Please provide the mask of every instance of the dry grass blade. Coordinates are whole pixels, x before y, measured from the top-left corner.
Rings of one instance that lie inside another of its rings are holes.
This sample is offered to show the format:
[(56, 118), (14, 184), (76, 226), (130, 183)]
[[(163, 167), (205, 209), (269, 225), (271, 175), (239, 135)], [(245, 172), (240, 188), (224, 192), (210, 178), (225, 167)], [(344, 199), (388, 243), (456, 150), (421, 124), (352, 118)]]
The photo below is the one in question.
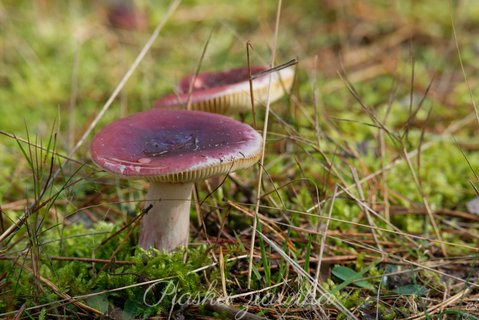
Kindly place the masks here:
[[(321, 295), (319, 299), (314, 301), (326, 301), (332, 304), (349, 319), (358, 319), (355, 315), (350, 312), (347, 308), (338, 301), (336, 297), (327, 291), (320, 283), (316, 282), (314, 278), (309, 275), (300, 265), (291, 258), (277, 245), (271, 240), (259, 231), (257, 231), (260, 237), (275, 251), (280, 254), (283, 259), (289, 264), (300, 277), (306, 279), (315, 290), (313, 293), (315, 296), (317, 292)], [(315, 307), (320, 307), (320, 304)]]
[[(356, 186), (361, 203), (365, 203), (366, 200), (363, 192), (361, 184), (359, 183), (359, 179), (357, 171), (355, 168), (351, 168), (353, 178), (356, 184)], [(374, 228), (371, 228), (371, 233), (379, 251), (380, 251), (384, 250), (379, 242), (378, 237)], [(371, 226), (377, 227), (373, 220), (371, 216), (370, 211), (366, 209), (364, 212), (367, 218), (368, 224)]]
[[(357, 198), (348, 190), (346, 188), (340, 187), (348, 196), (352, 199), (362, 208), (375, 216), (379, 219), (383, 221), (388, 226), (392, 229), (387, 232), (391, 232), (398, 235), (405, 236), (408, 241), (415, 247), (418, 247), (418, 245), (413, 239), (416, 237), (403, 232), (397, 227), (393, 224), (384, 218), (363, 201)], [(388, 230), (384, 228), (379, 228), (374, 225), (368, 224), (368, 228), (372, 230), (377, 230), (378, 232)]]
[(321, 232), (321, 240), (320, 247), (318, 255), (318, 259), (315, 276), (314, 289), (313, 291), (316, 291), (316, 287), (319, 282), (320, 278), (320, 273), (321, 267), (323, 260), (324, 251), (327, 237), (327, 233), (329, 229), (329, 224), (331, 220), (331, 217), (338, 190), (338, 186), (336, 186), (334, 190), (329, 209), (324, 228)]
[(435, 273), (443, 277), (458, 281), (462, 286), (468, 286), (472, 288), (479, 288), (479, 284), (462, 278), (439, 270), (434, 268), (439, 268), (444, 265), (444, 261), (437, 263), (432, 263), (432, 266), (428, 266), (426, 262), (423, 264), (412, 261), (398, 256), (392, 255), (392, 257), (405, 264), (406, 264)]
[(225, 298), (226, 300), (228, 296), (228, 293), (226, 287), (226, 283), (225, 268), (223, 252), (221, 247), (220, 246), (219, 262), (219, 266), (220, 270), (222, 287), (223, 291), (223, 294)]
[(251, 69), (250, 54), (250, 50), (254, 49), (250, 41), (249, 40), (246, 44), (247, 63), (249, 79), (250, 99), (251, 103), (251, 107), (253, 119), (253, 128), (257, 129), (256, 118), (256, 112), (254, 99), (253, 80)]
[[(470, 99), (474, 109), (475, 116), (479, 124), (479, 111), (477, 107), (469, 81), (465, 70), (461, 52), (459, 45), (456, 28), (453, 16), (451, 11), (450, 17), (451, 21), (451, 25), (453, 33), (453, 35), (458, 57), (465, 83), (466, 83), (469, 94)], [(449, 0), (449, 6), (451, 6), (451, 2)]]
[[(251, 286), (251, 278), (253, 266), (253, 256), (255, 244), (256, 231), (257, 227), (257, 215), (259, 211), (261, 189), (262, 181), (262, 177), (264, 165), (265, 150), (266, 144), (268, 131), (268, 127), (270, 108), (270, 96), (272, 84), (272, 74), (270, 74), (269, 78), (267, 94), (265, 116), (263, 130), (263, 143), (260, 161), (260, 168), (258, 177), (256, 206), (255, 213), (253, 219), (253, 226), (251, 238), (250, 249), (250, 258), (248, 272), (248, 276), (247, 287), (250, 288)], [(275, 66), (276, 54), (276, 49), (277, 41), (279, 30), (279, 26), (281, 14), (282, 0), (278, 0), (275, 27), (273, 44), (272, 49), (271, 63), (271, 67)]]
[[(433, 227), (434, 232), (438, 240), (442, 243), (442, 239), (441, 232), (431, 209), (428, 201), (425, 195), (423, 194), (419, 180), (413, 167), (410, 159), (406, 150), (403, 150), (404, 157), (406, 158), (406, 162), (409, 168), (418, 191), (421, 195), (423, 202), (424, 205), (427, 211), (428, 215), (429, 218)], [(444, 255), (445, 256), (447, 256), (447, 251), (443, 243), (442, 245), (441, 243), (441, 248)], [(420, 150), (418, 148), (418, 156)]]
[[(420, 246), (414, 241), (414, 239), (428, 242), (434, 244), (443, 245), (469, 250), (473, 252), (479, 252), (479, 248), (469, 245), (460, 243), (450, 242), (408, 233), (402, 231), (395, 226), (389, 223), (380, 215), (365, 204), (362, 203), (345, 189), (342, 186), (342, 191), (352, 198), (351, 199), (368, 210), (379, 219), (383, 221), (391, 227), (391, 229), (376, 227), (347, 220), (330, 217), (329, 220), (337, 222), (344, 223), (354, 226), (369, 229), (374, 229), (384, 233), (388, 233), (403, 237), (416, 247)], [(276, 225), (282, 226), (296, 230), (304, 233), (321, 235), (321, 233), (315, 230), (305, 228), (286, 223), (276, 221)], [(317, 215), (306, 212), (293, 210), (285, 210), (289, 213), (296, 213), (308, 216), (313, 216), (317, 217)], [(271, 210), (278, 209), (274, 207), (261, 206)], [(320, 220), (325, 218), (320, 216)], [(340, 189), (337, 194), (341, 193)]]
[[(43, 151), (49, 151), (44, 147), (40, 145), (34, 143), (29, 140), (19, 137), (17, 135), (0, 130), (0, 134), (13, 139), (19, 142), (25, 143), (29, 146), (34, 147)], [(55, 151), (50, 150), (50, 151), (54, 155), (58, 157), (75, 163), (79, 165), (84, 165), (84, 163), (62, 154)]]
[(203, 49), (200, 56), (194, 76), (192, 80), (189, 85), (188, 92), (188, 97), (186, 107), (187, 110), (191, 110), (192, 98), (192, 96), (194, 85), (200, 72), (203, 61), (207, 51), (208, 47), (213, 35), (217, 28), (217, 26), (214, 26), (211, 30), (209, 35), (203, 47)]
[(399, 140), (399, 139), (396, 134), (393, 133), (390, 129), (385, 126), (382, 122), (375, 114), (362, 100), (360, 96), (354, 87), (352, 83), (348, 80), (346, 76), (341, 73), (338, 72), (338, 75), (345, 84), (348, 90), (355, 99), (358, 102), (362, 109), (371, 119), (374, 123), (376, 125), (387, 133), (389, 137), (393, 140)]
[[(294, 58), (282, 64), (269, 68), (266, 70), (260, 71), (251, 75), (250, 76), (252, 80), (259, 78), (274, 72), (278, 72), (279, 71), (298, 64), (298, 59)], [(251, 46), (251, 44), (248, 45)]]
[(150, 205), (142, 210), (141, 214), (140, 214), (136, 216), (118, 230), (102, 241), (98, 246), (99, 247), (107, 243), (115, 237), (117, 236), (129, 227), (133, 226), (141, 221), (141, 218), (151, 210), (153, 206), (150, 203)]

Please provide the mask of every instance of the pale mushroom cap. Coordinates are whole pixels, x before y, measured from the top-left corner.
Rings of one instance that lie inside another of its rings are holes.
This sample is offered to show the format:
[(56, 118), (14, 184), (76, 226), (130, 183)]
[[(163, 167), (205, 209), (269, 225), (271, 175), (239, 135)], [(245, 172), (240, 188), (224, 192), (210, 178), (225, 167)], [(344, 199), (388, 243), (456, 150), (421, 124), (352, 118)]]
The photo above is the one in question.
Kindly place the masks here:
[(262, 147), (262, 138), (254, 129), (247, 125), (235, 120), (221, 115), (196, 111), (190, 111), (154, 109), (115, 121), (104, 128), (96, 135), (91, 144), (90, 149), (92, 158), (95, 163), (106, 170), (130, 178), (141, 178), (152, 181), (167, 182), (188, 182), (200, 180), (213, 176), (220, 175), (242, 168), (248, 167), (257, 162), (260, 156)]
[[(182, 79), (177, 89), (178, 93), (166, 96), (160, 99), (155, 103), (155, 107), (170, 109), (184, 109), (191, 98), (191, 109), (223, 114), (233, 114), (251, 110), (251, 103), (249, 77), (249, 72), (248, 68), (236, 68), (227, 71), (199, 73), (197, 77), (191, 76)], [(272, 82), (270, 94), (270, 102), (273, 103), (289, 92), (292, 86), (294, 78), (295, 70), (294, 65), (281, 70), (271, 72)], [(265, 104), (268, 95), (269, 73), (259, 76), (253, 80), (254, 99), (256, 104)], [(267, 70), (267, 67), (255, 66), (251, 69), (253, 75)], [(189, 89), (190, 84), (194, 80), (190, 99)]]

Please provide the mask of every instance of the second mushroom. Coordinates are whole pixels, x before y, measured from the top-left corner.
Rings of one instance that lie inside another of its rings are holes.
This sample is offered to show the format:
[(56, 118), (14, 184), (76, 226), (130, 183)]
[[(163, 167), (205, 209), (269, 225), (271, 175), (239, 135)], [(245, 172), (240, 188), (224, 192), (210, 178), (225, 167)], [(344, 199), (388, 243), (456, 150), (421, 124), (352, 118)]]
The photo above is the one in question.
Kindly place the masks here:
[[(244, 67), (240, 67), (224, 71), (210, 72), (206, 72), (193, 76), (189, 76), (182, 79), (177, 87), (177, 93), (165, 96), (155, 102), (155, 107), (166, 109), (185, 109), (189, 102), (191, 110), (197, 110), (230, 115), (251, 110), (251, 102), (249, 76), (250, 69)], [(265, 104), (269, 93), (271, 103), (283, 97), (285, 93), (289, 92), (293, 83), (295, 72), (295, 66), (290, 66), (282, 70), (269, 72), (267, 67), (261, 66), (253, 66), (251, 70), (254, 80), (252, 81), (253, 95), (256, 104), (261, 105)], [(271, 91), (268, 90), (270, 76), (271, 74)]]

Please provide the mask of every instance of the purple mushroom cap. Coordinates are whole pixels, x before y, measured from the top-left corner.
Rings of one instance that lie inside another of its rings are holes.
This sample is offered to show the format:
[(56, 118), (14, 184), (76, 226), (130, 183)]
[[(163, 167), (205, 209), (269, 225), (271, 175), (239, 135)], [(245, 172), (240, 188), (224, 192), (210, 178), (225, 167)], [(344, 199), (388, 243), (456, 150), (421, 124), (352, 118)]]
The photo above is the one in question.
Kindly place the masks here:
[(133, 4), (123, 3), (113, 3), (107, 7), (107, 18), (110, 25), (116, 28), (127, 30), (144, 30), (147, 26), (148, 22), (148, 18), (145, 13), (138, 10)]
[[(202, 90), (209, 90), (210, 95), (227, 88), (228, 86), (249, 80), (249, 72), (248, 68), (241, 67), (243, 68), (236, 68), (225, 71), (200, 73), (195, 79), (195, 75), (185, 77), (181, 80), (177, 88), (179, 93), (188, 93), (191, 83), (193, 82), (192, 90), (195, 92)], [(251, 69), (251, 74), (253, 74), (267, 70), (267, 67), (259, 66), (253, 66)]]
[(150, 181), (169, 182), (189, 182), (204, 179), (212, 176), (225, 174), (231, 171), (250, 166), (259, 160), (262, 146), (262, 138), (253, 128), (236, 120), (220, 115), (197, 111), (152, 109), (116, 121), (103, 128), (94, 138), (90, 147), (92, 159), (98, 165), (108, 171), (130, 178), (143, 178)]
[[(201, 73), (196, 76), (189, 76), (182, 79), (177, 87), (177, 92), (163, 97), (155, 102), (155, 107), (171, 109), (177, 109), (185, 107), (191, 98), (192, 109), (224, 114), (239, 112), (251, 109), (249, 77), (249, 69), (245, 67), (241, 67), (219, 72), (207, 72)], [(271, 94), (273, 102), (278, 99), (287, 91), (291, 88), (294, 76), (294, 68), (290, 67), (273, 73), (274, 79)], [(267, 92), (269, 79), (268, 72), (263, 75), (255, 78), (253, 82), (253, 87), (255, 91), (255, 97), (260, 103), (264, 103)], [(263, 66), (252, 66), (251, 71), (253, 76), (269, 69)], [(192, 89), (191, 94), (189, 91), (192, 83)]]

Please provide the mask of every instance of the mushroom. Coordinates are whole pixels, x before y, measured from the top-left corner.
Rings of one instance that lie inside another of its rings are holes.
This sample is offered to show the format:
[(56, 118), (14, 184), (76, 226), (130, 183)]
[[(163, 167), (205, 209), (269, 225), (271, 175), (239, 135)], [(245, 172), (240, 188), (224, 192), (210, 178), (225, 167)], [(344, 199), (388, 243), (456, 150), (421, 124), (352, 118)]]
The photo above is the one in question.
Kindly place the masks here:
[[(189, 76), (182, 79), (177, 88), (177, 94), (168, 95), (156, 101), (155, 107), (170, 109), (184, 109), (187, 105), (190, 98), (191, 109), (223, 114), (233, 114), (247, 111), (251, 109), (251, 99), (250, 94), (249, 71), (247, 67), (230, 69), (226, 71), (201, 73), (196, 76)], [(270, 102), (273, 102), (281, 98), (284, 94), (290, 90), (294, 79), (294, 65), (277, 71), (272, 71), (272, 83), (270, 95)], [(268, 92), (269, 78), (268, 68), (261, 66), (255, 66), (251, 68), (253, 76), (256, 74), (253, 81), (253, 93), (256, 103), (265, 104)], [(190, 93), (190, 85), (192, 89)]]
[(258, 161), (262, 146), (262, 138), (252, 127), (222, 115), (197, 111), (152, 109), (116, 121), (103, 128), (94, 138), (89, 147), (93, 161), (102, 168), (122, 177), (144, 179), (150, 182), (150, 187), (145, 199), (145, 208), (152, 207), (143, 217), (139, 243), (144, 248), (154, 247), (160, 250), (170, 251), (179, 246), (184, 246), (188, 244), (189, 212), (193, 183), (213, 176), (223, 175), (238, 169), (249, 167)]
[(148, 18), (145, 12), (139, 11), (132, 2), (122, 0), (124, 1), (114, 1), (106, 6), (106, 17), (110, 26), (114, 28), (133, 31), (136, 30), (143, 31), (147, 28), (148, 22)]

